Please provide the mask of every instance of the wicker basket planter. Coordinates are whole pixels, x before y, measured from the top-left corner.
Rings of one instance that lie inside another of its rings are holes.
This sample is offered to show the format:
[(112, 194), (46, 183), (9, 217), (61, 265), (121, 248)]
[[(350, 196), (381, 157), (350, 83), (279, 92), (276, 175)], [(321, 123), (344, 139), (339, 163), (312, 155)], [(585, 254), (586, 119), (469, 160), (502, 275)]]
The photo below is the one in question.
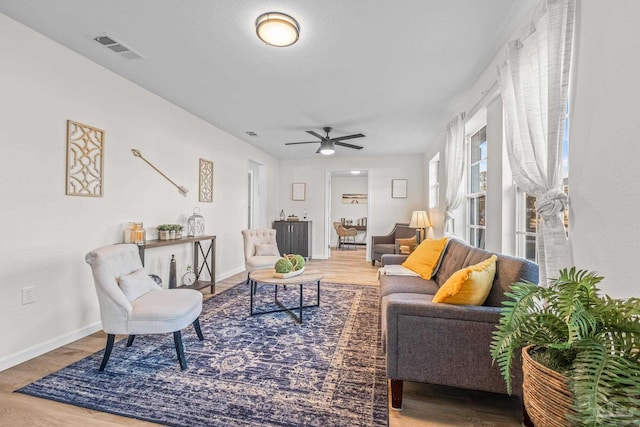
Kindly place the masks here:
[(559, 373), (537, 362), (529, 355), (529, 351), (534, 346), (526, 346), (522, 351), (523, 385), (523, 399), (526, 410), (532, 422), (538, 427), (567, 427), (572, 425), (567, 419), (567, 414), (575, 414), (570, 408), (573, 400), (572, 395), (567, 386), (567, 378)]

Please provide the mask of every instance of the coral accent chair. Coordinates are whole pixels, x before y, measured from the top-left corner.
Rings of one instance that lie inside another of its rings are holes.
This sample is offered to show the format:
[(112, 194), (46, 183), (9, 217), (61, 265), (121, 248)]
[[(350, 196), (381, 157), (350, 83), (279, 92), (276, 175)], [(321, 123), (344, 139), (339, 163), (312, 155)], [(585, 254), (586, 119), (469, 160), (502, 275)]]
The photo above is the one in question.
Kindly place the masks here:
[(104, 371), (112, 351), (116, 333), (129, 335), (127, 347), (131, 346), (136, 335), (173, 333), (175, 346), (181, 369), (186, 369), (187, 365), (180, 331), (192, 323), (200, 341), (204, 339), (200, 327), (199, 318), (202, 308), (203, 295), (198, 291), (190, 289), (163, 289), (147, 274), (142, 265), (137, 246), (132, 244), (116, 244), (95, 249), (85, 255), (86, 262), (91, 266), (100, 308), (102, 326), (107, 335), (107, 342), (102, 362), (99, 370)]

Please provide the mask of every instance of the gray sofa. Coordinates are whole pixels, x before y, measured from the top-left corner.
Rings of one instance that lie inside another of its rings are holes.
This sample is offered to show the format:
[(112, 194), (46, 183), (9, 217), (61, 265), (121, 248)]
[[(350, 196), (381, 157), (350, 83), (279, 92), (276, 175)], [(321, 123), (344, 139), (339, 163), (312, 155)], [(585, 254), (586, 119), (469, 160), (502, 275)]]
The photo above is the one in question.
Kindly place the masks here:
[(410, 228), (408, 223), (396, 223), (392, 231), (388, 235), (372, 236), (371, 251), (372, 255), (371, 258), (372, 266), (375, 266), (375, 262), (377, 261), (381, 263), (381, 257), (385, 254), (396, 254), (398, 253), (396, 240), (399, 239), (410, 238), (416, 235), (416, 228)]
[[(435, 384), (500, 393), (506, 393), (506, 387), (497, 365), (492, 365), (490, 353), (490, 343), (495, 326), (498, 322), (501, 303), (505, 298), (504, 294), (512, 283), (522, 280), (538, 283), (538, 266), (528, 260), (497, 254), (496, 274), (490, 293), (483, 306), (467, 306), (435, 303), (431, 301), (437, 291), (453, 273), (464, 267), (472, 265), (489, 258), (493, 253), (472, 247), (459, 240), (450, 239), (444, 251), (439, 268), (431, 281), (409, 276), (380, 276), (382, 343), (386, 354), (387, 376), (391, 381), (392, 407), (399, 410), (402, 406), (402, 392), (403, 380)], [(519, 360), (514, 367), (513, 394), (521, 395), (522, 372)], [(382, 256), (382, 265), (401, 264), (407, 255), (387, 255)]]

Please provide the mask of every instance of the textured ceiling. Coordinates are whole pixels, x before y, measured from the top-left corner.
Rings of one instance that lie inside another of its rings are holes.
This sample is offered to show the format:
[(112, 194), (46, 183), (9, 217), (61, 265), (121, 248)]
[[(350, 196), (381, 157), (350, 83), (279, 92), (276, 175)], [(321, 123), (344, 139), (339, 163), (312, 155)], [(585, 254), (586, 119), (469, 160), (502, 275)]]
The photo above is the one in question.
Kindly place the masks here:
[[(5, 14), (245, 141), (279, 158), (313, 157), (319, 145), (313, 144), (285, 147), (284, 142), (311, 141), (316, 139), (304, 131), (313, 130), (322, 134), (322, 126), (333, 126), (332, 137), (363, 132), (367, 137), (346, 142), (364, 145), (362, 151), (338, 147), (334, 156), (380, 156), (403, 153), (422, 153), (452, 115), (459, 97), (470, 88), (535, 2), (531, 0), (326, 0), (304, 1), (224, 0), (0, 0), (0, 12)], [(285, 49), (268, 46), (256, 39), (254, 23), (259, 14), (272, 11), (284, 12), (296, 18), (301, 28), (300, 40), (294, 45)], [(93, 37), (107, 33), (143, 55), (144, 59), (127, 60), (94, 42)], [(254, 138), (247, 131), (258, 133)]]

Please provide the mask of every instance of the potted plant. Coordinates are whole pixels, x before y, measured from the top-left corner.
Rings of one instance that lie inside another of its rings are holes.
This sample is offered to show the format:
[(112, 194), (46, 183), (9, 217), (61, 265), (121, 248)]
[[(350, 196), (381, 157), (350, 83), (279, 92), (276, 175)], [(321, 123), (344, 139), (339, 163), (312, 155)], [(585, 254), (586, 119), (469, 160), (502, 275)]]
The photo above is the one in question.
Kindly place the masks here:
[[(516, 353), (522, 351), (525, 380), (523, 384), (525, 407), (537, 427), (544, 425), (533, 417), (526, 401), (530, 391), (545, 396), (538, 390), (527, 390), (527, 370), (523, 359), (529, 359), (563, 379), (568, 389), (567, 397), (569, 409), (560, 413), (560, 425), (611, 426), (639, 426), (640, 419), (640, 299), (619, 300), (599, 295), (597, 284), (603, 279), (594, 273), (573, 268), (561, 270), (559, 278), (552, 280), (548, 289), (525, 281), (512, 284), (512, 292), (505, 294), (511, 298), (503, 303), (500, 321), (494, 332), (491, 347), (492, 359), (497, 362), (505, 379), (509, 393), (511, 392), (511, 368)], [(552, 411), (558, 403), (552, 402), (541, 408)], [(554, 379), (542, 379), (538, 384), (542, 387)]]
[(172, 224), (170, 225), (172, 233), (172, 238), (176, 239), (180, 239), (182, 236), (182, 234), (183, 226), (178, 224)]
[(158, 239), (161, 240), (169, 240), (170, 238), (170, 225), (168, 224), (162, 224), (155, 227), (158, 232)]

